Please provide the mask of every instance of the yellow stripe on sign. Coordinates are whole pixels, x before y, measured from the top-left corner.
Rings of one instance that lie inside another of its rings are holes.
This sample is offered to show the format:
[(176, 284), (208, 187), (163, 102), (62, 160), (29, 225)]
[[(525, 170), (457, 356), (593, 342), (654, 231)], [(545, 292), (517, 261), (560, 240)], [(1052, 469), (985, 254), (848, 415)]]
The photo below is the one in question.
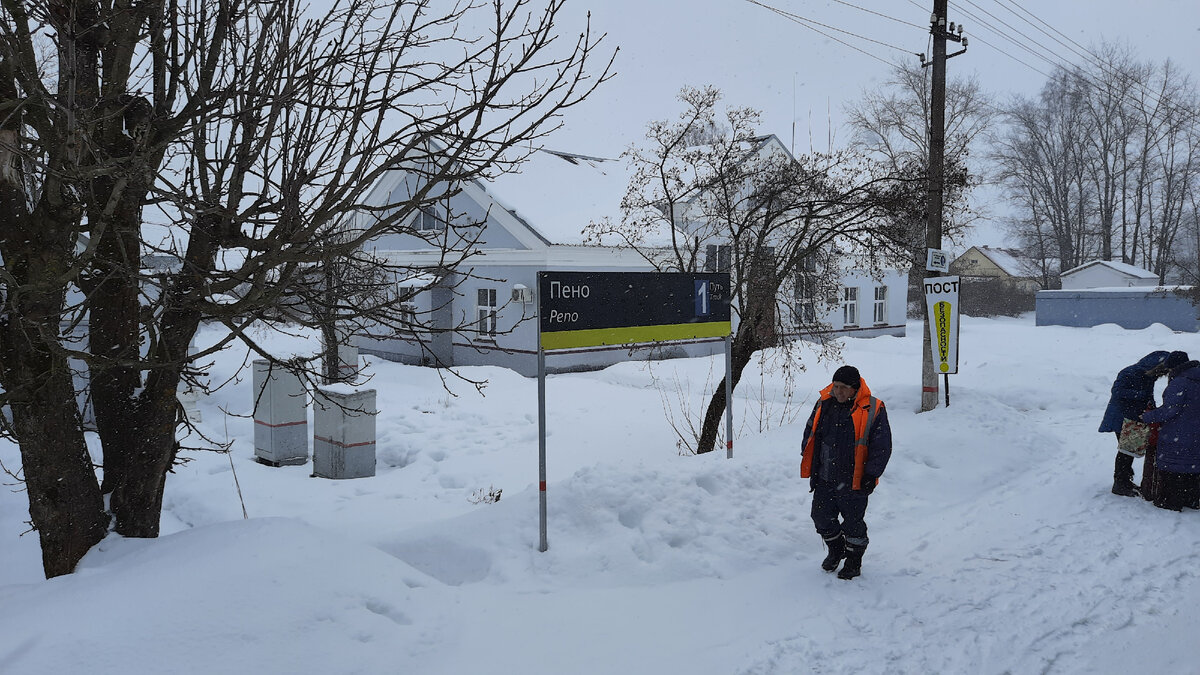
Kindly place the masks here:
[(542, 333), (541, 340), (543, 349), (548, 351), (552, 350), (599, 346), (620, 345), (700, 338), (723, 337), (731, 333), (731, 321), (719, 322), (693, 323), (594, 329)]

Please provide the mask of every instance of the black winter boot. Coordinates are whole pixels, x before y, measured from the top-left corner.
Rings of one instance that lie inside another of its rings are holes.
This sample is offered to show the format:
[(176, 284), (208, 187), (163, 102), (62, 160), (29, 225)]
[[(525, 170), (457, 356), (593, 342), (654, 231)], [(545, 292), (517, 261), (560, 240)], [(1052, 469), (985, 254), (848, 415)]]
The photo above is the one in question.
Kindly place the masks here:
[(851, 543), (846, 543), (845, 548), (845, 563), (837, 575), (839, 579), (848, 580), (855, 578), (861, 574), (861, 565), (866, 546), (858, 545)]
[(835, 537), (824, 539), (828, 552), (821, 564), (822, 569), (828, 572), (832, 572), (836, 570), (839, 564), (845, 556), (846, 543), (843, 535), (840, 534)]
[(1115, 459), (1114, 476), (1114, 481), (1111, 493), (1121, 496), (1133, 497), (1139, 495), (1138, 487), (1132, 482), (1133, 474), (1133, 456), (1118, 452)]
[(1112, 493), (1119, 496), (1134, 497), (1139, 496), (1138, 487), (1129, 480), (1121, 481), (1118, 480), (1113, 482)]

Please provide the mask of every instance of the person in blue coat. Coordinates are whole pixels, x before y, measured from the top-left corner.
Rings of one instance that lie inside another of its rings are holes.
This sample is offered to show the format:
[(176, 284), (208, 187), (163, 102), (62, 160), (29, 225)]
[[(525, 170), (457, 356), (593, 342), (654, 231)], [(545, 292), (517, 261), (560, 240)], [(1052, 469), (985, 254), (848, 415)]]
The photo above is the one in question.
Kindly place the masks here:
[(1160, 508), (1181, 511), (1183, 506), (1200, 507), (1200, 361), (1190, 360), (1185, 352), (1172, 352), (1166, 362), (1169, 367), (1169, 381), (1163, 396), (1163, 405), (1142, 414), (1141, 421), (1159, 424), (1157, 462), (1160, 479), (1160, 490), (1154, 502)]
[[(1155, 381), (1167, 373), (1166, 361), (1169, 355), (1168, 351), (1153, 351), (1137, 362), (1120, 370), (1111, 388), (1111, 396), (1099, 429), (1100, 432), (1112, 432), (1119, 436), (1125, 419), (1138, 420), (1146, 409), (1153, 406)], [(1123, 496), (1136, 496), (1139, 490), (1133, 482), (1133, 455), (1118, 449), (1115, 460), (1112, 493)]]

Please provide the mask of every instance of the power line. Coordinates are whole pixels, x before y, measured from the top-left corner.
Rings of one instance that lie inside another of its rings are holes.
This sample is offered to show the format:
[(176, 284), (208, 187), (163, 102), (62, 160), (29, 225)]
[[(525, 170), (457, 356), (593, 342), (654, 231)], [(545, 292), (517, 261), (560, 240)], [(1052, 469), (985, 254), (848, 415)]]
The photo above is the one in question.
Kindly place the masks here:
[[(1005, 50), (978, 36), (978, 34), (972, 33), (970, 36), (972, 40), (977, 41), (993, 49), (999, 53), (1011, 59), (1048, 79), (1049, 75), (1012, 54), (1009, 50)], [(924, 11), (928, 9), (913, 0), (908, 0), (910, 4)], [(989, 28), (995, 32), (990, 26), (984, 25), (985, 28)], [(1002, 37), (1007, 37), (1000, 33), (997, 33)]]
[(852, 49), (894, 68), (895, 64), (814, 27), (819, 26), (851, 36), (864, 41), (873, 43), (903, 52), (908, 53), (904, 48), (875, 40), (832, 26), (771, 6), (757, 0), (746, 0), (750, 3), (764, 8)]
[(833, 0), (834, 2), (860, 10), (864, 12), (884, 18), (912, 27), (923, 30), (927, 27), (919, 25), (869, 9), (860, 6), (844, 0)]
[[(984, 9), (970, 0), (962, 0), (1010, 30), (1010, 33), (969, 10), (962, 7), (957, 8), (959, 12), (985, 29), (1051, 66), (1068, 72), (1073, 65), (1070, 60), (1046, 46), (1039, 41)], [(975, 34), (971, 34), (974, 38), (1048, 79), (1051, 75), (1016, 57), (1011, 52), (989, 42)], [(1095, 84), (1095, 80), (1088, 73), (1080, 73), (1084, 78)], [(1014, 37), (1014, 33), (1021, 38)], [(1086, 60), (1083, 55), (1078, 55)]]
[[(1086, 62), (1100, 70), (1107, 77), (1119, 78), (1125, 83), (1136, 88), (1155, 104), (1183, 113), (1189, 117), (1197, 117), (1197, 111), (1193, 110), (1153, 91), (1143, 82), (1129, 77), (1107, 62), (1102, 57), (1055, 28), (1014, 0), (1006, 0), (1012, 5), (1067, 40), (1078, 48), (1071, 47), (1007, 6), (1005, 8), (1041, 32), (1078, 55)], [(1083, 73), (1084, 77), (1094, 84), (1100, 84), (1089, 74)], [(1005, 0), (995, 0), (1003, 7)]]
[[(1032, 45), (1028, 45), (985, 19), (960, 6), (957, 10), (980, 25), (1052, 66), (1081, 78), (1092, 86), (1103, 87), (1104, 83), (1093, 73), (1081, 68), (1068, 58), (983, 8), (971, 0), (962, 0), (997, 22)], [(1195, 118), (1197, 112), (1160, 95), (1138, 80), (1130, 78), (1104, 62), (1101, 58), (1089, 50), (1080, 46), (1084, 53), (1063, 42), (1002, 4), (1003, 0), (997, 0), (998, 4), (1069, 50), (1085, 63), (1101, 71), (1102, 76), (1120, 78), (1128, 86), (1136, 89), (1152, 104)], [(1018, 59), (1007, 52), (1002, 52), (1049, 79), (1051, 76)], [(1049, 24), (1022, 7), (1025, 12), (1056, 32), (1062, 34)], [(1064, 35), (1069, 40), (1078, 46), (1077, 42)], [(980, 41), (995, 47), (980, 38)]]
[[(1023, 39), (1018, 39), (974, 13), (959, 6), (958, 11), (963, 15), (975, 22), (980, 26), (992, 32), (1000, 38), (1006, 40), (1022, 50), (1054, 67), (1062, 67), (1067, 61), (1054, 59), (1055, 53), (1045, 47), (1037, 41), (1015, 29), (1011, 30)], [(1028, 64), (1024, 64), (1044, 76), (1050, 76)], [(1002, 51), (999, 47), (985, 42), (997, 50)], [(968, 0), (968, 4), (976, 6)], [(972, 37), (977, 37), (977, 34), (972, 34)], [(1033, 45), (1026, 44), (1025, 40)], [(987, 10), (979, 10), (985, 13)]]
[[(1031, 36), (988, 11), (971, 0), (962, 0), (967, 4), (986, 15), (1034, 46), (1029, 47), (978, 16), (971, 13), (961, 7), (959, 11), (1022, 48), (1053, 66), (1061, 67), (1065, 64), (1070, 66), (1070, 61), (1052, 49), (1043, 44), (1037, 39)], [(1086, 59), (1084, 55), (1077, 53), (1077, 55)], [(1063, 45), (1071, 50), (1069, 45)]]
[(1092, 57), (1099, 58), (1095, 54), (1072, 39), (1059, 31), (1046, 22), (1019, 5), (1017, 2), (1010, 3), (1017, 7), (1046, 27), (1070, 41), (1075, 47), (1069, 45), (1037, 25), (1022, 17), (1016, 12), (1004, 5), (1004, 0), (996, 0), (998, 4), (1004, 7), (1035, 28), (1061, 45), (1069, 49), (1081, 57), (1087, 60), (1089, 54)]

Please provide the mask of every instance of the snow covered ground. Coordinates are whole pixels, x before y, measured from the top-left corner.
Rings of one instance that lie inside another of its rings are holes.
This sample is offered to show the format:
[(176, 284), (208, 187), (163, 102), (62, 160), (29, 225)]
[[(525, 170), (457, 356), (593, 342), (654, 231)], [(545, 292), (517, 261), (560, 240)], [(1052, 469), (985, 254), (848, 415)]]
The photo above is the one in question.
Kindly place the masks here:
[[(349, 482), (310, 478), (311, 466), (272, 468), (254, 463), (250, 419), (251, 398), (249, 376), (201, 402), (205, 429), (214, 439), (234, 439), (232, 456), (194, 451), (169, 479), (161, 539), (107, 539), (68, 577), (42, 581), (36, 535), (27, 533), (26, 497), (9, 478), (0, 492), (0, 673), (754, 673), (1200, 673), (1195, 631), (1200, 622), (1200, 512), (1163, 512), (1145, 501), (1111, 495), (1114, 437), (1096, 432), (1115, 371), (1154, 349), (1200, 351), (1196, 336), (1164, 329), (1034, 327), (1032, 319), (967, 319), (962, 322), (960, 374), (951, 377), (951, 405), (918, 416), (920, 324), (910, 322), (908, 338), (845, 339), (842, 353), (887, 404), (897, 447), (868, 511), (871, 540), (861, 578), (847, 582), (821, 571), (822, 544), (810, 525), (808, 482), (798, 479), (799, 441), (815, 394), (839, 363), (809, 363), (791, 384), (753, 364), (736, 395), (736, 455), (679, 456), (663, 406), (702, 406), (721, 359), (622, 364), (599, 372), (552, 376), (548, 382), (549, 552), (538, 553), (536, 381), (494, 368), (464, 368), (465, 376), (489, 380), (483, 395), (453, 379), (446, 393), (436, 371), (371, 360), (379, 401), (378, 476)], [(233, 375), (245, 356), (228, 350), (216, 360), (214, 383)], [(20, 464), (15, 446), (2, 444), (0, 458), (10, 470)], [(304, 348), (294, 340), (273, 339), (278, 350)], [(490, 489), (503, 491), (497, 503), (478, 502)], [(233, 468), (250, 517), (243, 520)]]

